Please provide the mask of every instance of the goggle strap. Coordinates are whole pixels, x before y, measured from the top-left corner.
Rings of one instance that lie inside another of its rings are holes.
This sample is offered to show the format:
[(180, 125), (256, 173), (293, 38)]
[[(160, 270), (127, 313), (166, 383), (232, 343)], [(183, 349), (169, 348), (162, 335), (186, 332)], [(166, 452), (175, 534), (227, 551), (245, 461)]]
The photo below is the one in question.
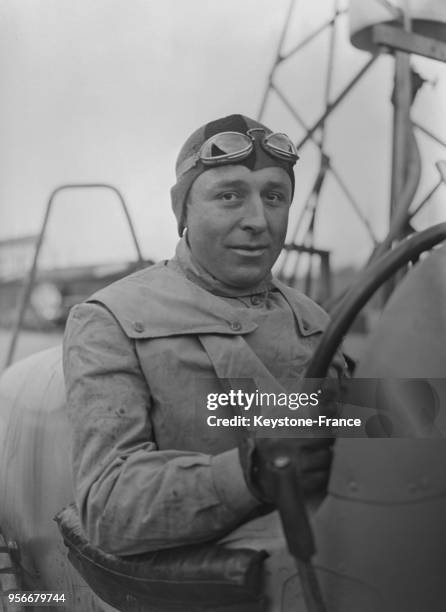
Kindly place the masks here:
[(200, 160), (199, 155), (195, 154), (185, 159), (182, 163), (177, 170), (177, 174), (179, 178), (180, 177), (187, 172), (197, 165), (197, 162)]

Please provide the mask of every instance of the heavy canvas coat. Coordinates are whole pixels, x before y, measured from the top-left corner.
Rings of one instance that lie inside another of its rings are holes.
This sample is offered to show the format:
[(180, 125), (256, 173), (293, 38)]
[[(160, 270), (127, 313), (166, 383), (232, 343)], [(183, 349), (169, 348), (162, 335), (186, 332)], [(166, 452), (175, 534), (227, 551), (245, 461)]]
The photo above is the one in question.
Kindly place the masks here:
[[(98, 292), (88, 302), (75, 307), (68, 322), (64, 346), (64, 360), (69, 414), (74, 430), (74, 452), (73, 465), (76, 500), (86, 534), (93, 544), (115, 554), (130, 554), (220, 538), (256, 514), (259, 504), (245, 484), (237, 453), (237, 434), (230, 428), (208, 427), (206, 399), (208, 393), (225, 391), (218, 379), (251, 378), (262, 386), (264, 376), (271, 376), (258, 354), (268, 350), (263, 337), (250, 348), (249, 343), (259, 325), (249, 308), (214, 295), (187, 278), (176, 260), (153, 266), (123, 279)], [(289, 316), (279, 330), (293, 351), (287, 374), (298, 380), (315, 348), (328, 316), (307, 297), (274, 280), (272, 290)], [(225, 414), (220, 411), (218, 416), (233, 416), (228, 406)], [(273, 355), (273, 361), (280, 364), (280, 355)]]

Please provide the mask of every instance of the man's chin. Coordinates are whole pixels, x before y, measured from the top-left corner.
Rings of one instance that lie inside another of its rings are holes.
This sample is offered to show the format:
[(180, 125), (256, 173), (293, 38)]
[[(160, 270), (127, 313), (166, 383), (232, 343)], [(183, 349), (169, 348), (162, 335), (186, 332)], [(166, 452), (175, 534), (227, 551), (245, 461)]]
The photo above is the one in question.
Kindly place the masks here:
[(268, 278), (270, 271), (263, 271), (255, 274), (251, 271), (244, 273), (241, 269), (239, 273), (223, 280), (224, 283), (236, 289), (242, 289), (249, 290), (257, 287), (260, 283)]

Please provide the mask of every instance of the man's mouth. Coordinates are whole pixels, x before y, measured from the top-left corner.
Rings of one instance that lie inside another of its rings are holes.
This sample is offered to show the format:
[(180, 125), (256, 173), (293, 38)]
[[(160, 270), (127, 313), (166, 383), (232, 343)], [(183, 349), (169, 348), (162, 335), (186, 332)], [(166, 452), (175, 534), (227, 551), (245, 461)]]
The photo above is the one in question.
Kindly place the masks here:
[(268, 245), (238, 245), (230, 247), (233, 251), (240, 255), (245, 256), (260, 256), (268, 249)]

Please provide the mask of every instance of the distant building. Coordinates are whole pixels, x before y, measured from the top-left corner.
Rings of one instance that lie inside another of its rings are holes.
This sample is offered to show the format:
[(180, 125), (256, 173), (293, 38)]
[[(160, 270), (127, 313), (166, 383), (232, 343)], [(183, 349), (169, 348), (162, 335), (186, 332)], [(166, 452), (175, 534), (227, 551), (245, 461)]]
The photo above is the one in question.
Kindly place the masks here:
[[(143, 267), (153, 264), (153, 260), (135, 261), (122, 261), (117, 263), (81, 265), (61, 268), (48, 266), (51, 260), (47, 258), (38, 268), (26, 310), (23, 326), (27, 328), (42, 329), (51, 329), (63, 326), (69, 311), (72, 306), (84, 300), (93, 293), (108, 284)], [(16, 319), (18, 305), (23, 294), (23, 290), (32, 262), (38, 237), (36, 234), (0, 240), (0, 327), (10, 327)]]
[(38, 237), (37, 235), (30, 235), (0, 240), (0, 282), (21, 278), (27, 273), (31, 264), (34, 252), (35, 245)]

